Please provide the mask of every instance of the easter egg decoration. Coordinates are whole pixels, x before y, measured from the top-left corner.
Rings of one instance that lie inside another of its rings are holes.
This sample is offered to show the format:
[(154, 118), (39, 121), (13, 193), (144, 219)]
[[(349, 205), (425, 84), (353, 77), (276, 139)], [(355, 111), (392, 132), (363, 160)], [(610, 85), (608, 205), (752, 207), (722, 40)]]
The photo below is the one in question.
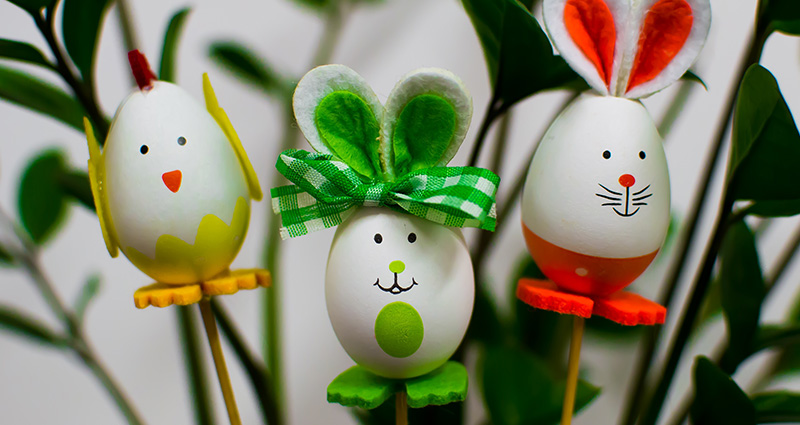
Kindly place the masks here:
[[(254, 269), (230, 271), (229, 267), (242, 245), (248, 227), (251, 199), (261, 200), (262, 194), (255, 172), (226, 114), (219, 106), (207, 75), (202, 76), (206, 109), (177, 85), (157, 80), (142, 53), (132, 50), (128, 55), (132, 71), (138, 86), (119, 106), (101, 151), (89, 121), (85, 121), (90, 156), (88, 167), (91, 187), (106, 247), (113, 258), (121, 250), (132, 263), (156, 282), (135, 292), (134, 302), (137, 307), (200, 304), (216, 361), (221, 360), (222, 353), (212, 340), (216, 331), (208, 299), (212, 295), (233, 294), (239, 290), (267, 286), (271, 280), (267, 271)], [(231, 412), (229, 405), (232, 423), (238, 423), (238, 412)], [(226, 402), (232, 402), (232, 394), (226, 394)]]
[(545, 25), (556, 48), (571, 67), (587, 81), (595, 93), (582, 95), (560, 114), (545, 134), (530, 165), (522, 199), (522, 225), (526, 243), (533, 258), (549, 281), (521, 279), (517, 289), (518, 298), (534, 307), (575, 315), (562, 424), (570, 424), (584, 318), (598, 315), (624, 325), (651, 325), (664, 322), (667, 309), (640, 296), (621, 290), (633, 282), (651, 263), (663, 243), (669, 223), (670, 191), (667, 163), (661, 139), (651, 117), (639, 100), (663, 89), (681, 77), (696, 59), (706, 39), (710, 24), (710, 0), (545, 0), (542, 5)]
[(337, 226), (327, 264), (325, 279), (325, 296), (331, 324), (343, 348), (358, 365), (340, 375), (328, 388), (328, 401), (374, 409), (394, 393), (403, 394), (411, 408), (462, 400), (467, 390), (466, 373), (462, 365), (447, 361), (463, 339), (471, 316), (474, 297), (474, 275), (469, 253), (459, 227), (476, 227), (493, 231), (495, 223), (495, 195), (499, 178), (488, 170), (471, 167), (447, 167), (467, 132), (472, 114), (471, 98), (456, 75), (440, 69), (421, 69), (406, 75), (391, 92), (384, 107), (362, 77), (343, 65), (328, 65), (313, 69), (300, 81), (294, 95), (294, 110), (298, 125), (317, 153), (293, 150), (281, 154), (276, 168), (294, 184), (272, 189), (273, 209), (281, 215), (283, 238), (303, 235), (316, 230)]

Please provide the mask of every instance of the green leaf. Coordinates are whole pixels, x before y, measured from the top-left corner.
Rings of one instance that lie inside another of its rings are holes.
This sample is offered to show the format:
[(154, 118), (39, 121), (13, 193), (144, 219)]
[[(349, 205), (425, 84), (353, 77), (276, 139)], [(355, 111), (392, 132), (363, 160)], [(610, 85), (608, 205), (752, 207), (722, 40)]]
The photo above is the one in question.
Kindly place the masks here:
[(500, 344), (504, 342), (508, 335), (508, 331), (505, 325), (502, 321), (497, 310), (496, 304), (486, 289), (486, 284), (481, 285), (476, 285), (475, 300), (472, 315), (467, 332), (467, 339), (486, 344)]
[(461, 0), (471, 20), (483, 48), (495, 100), (501, 101), (500, 109), (508, 108), (517, 101), (541, 91), (576, 84), (581, 87), (585, 87), (585, 83), (566, 63), (561, 57), (554, 55), (552, 47), (545, 33), (529, 10), (517, 0)]
[(62, 27), (64, 43), (66, 50), (73, 62), (81, 73), (85, 81), (92, 81), (99, 35), (102, 28), (102, 23), (111, 0), (63, 0), (63, 6)]
[(36, 15), (40, 14), (42, 9), (48, 6), (52, 3), (52, 0), (7, 0), (11, 3), (23, 9), (32, 15)]
[(8, 251), (5, 247), (1, 246), (0, 247), (0, 265), (4, 265), (6, 266), (13, 265), (14, 263), (14, 258), (12, 254), (8, 252)]
[[(780, 353), (774, 368), (772, 371), (772, 376), (781, 376), (794, 374), (800, 371), (800, 344), (796, 344), (792, 343), (787, 345)], [(800, 325), (800, 298), (794, 301), (788, 322), (787, 330)]]
[(12, 40), (0, 38), (0, 58), (14, 60), (39, 65), (52, 70), (54, 67), (44, 56), (40, 50), (34, 46), (28, 43)]
[(780, 217), (788, 217), (800, 214), (800, 200), (788, 200), (784, 201), (758, 201), (746, 208), (747, 214), (752, 215), (769, 218)]
[(796, 325), (763, 325), (758, 330), (753, 347), (753, 353), (769, 348), (783, 346), (800, 346), (800, 326)]
[(691, 70), (687, 70), (683, 76), (681, 78), (682, 80), (694, 82), (698, 83), (703, 86), (706, 91), (708, 91), (708, 87), (706, 83), (696, 74), (692, 71)]
[(219, 41), (211, 44), (209, 57), (224, 69), (230, 72), (239, 78), (269, 94), (280, 94), (290, 96), (293, 88), (287, 92), (281, 77), (266, 62), (245, 46), (233, 41)]
[(728, 178), (728, 194), (736, 200), (774, 201), (800, 200), (800, 185), (796, 184), (800, 179), (800, 136), (790, 111), (780, 92), (776, 81), (770, 72), (759, 65), (753, 65), (746, 73), (741, 85), (734, 116), (732, 152)]
[(57, 176), (57, 182), (62, 192), (66, 195), (74, 199), (91, 211), (95, 211), (94, 199), (91, 190), (88, 174), (83, 171), (64, 171)]
[(0, 98), (57, 119), (79, 131), (83, 132), (83, 119), (85, 111), (78, 101), (60, 89), (35, 77), (19, 71), (0, 66)]
[(766, 289), (761, 270), (754, 235), (743, 221), (737, 221), (729, 229), (723, 241), (720, 256), (721, 262), (719, 276), (721, 287), (721, 299), (723, 311), (728, 327), (729, 340), (727, 349), (721, 361), (722, 369), (732, 373), (740, 363), (752, 353), (752, 347), (757, 333), (761, 307), (766, 293)]
[(755, 425), (755, 409), (753, 404), (747, 396), (731, 378), (704, 356), (697, 356), (694, 367), (694, 376), (695, 396), (690, 413), (693, 425)]
[[(299, 4), (302, 6), (307, 7), (317, 12), (321, 12), (335, 5), (335, 3), (341, 2), (343, 0), (293, 0), (294, 2)], [(386, 0), (348, 0), (348, 3), (355, 4), (378, 4), (383, 2)]]
[(182, 33), (183, 27), (192, 8), (186, 8), (182, 9), (172, 16), (168, 25), (163, 43), (161, 60), (159, 72), (159, 79), (164, 81), (175, 82), (176, 66), (176, 59), (178, 47), (178, 42)]
[(35, 158), (24, 171), (19, 188), (18, 201), (19, 212), (22, 224), (29, 234), (34, 242), (40, 244), (53, 234), (55, 230), (62, 221), (66, 211), (63, 194), (58, 183), (58, 176), (63, 172), (65, 162), (62, 152), (55, 150), (47, 150)]
[(48, 328), (46, 325), (22, 312), (7, 306), (0, 306), (0, 327), (30, 339), (39, 343), (59, 348), (66, 347), (67, 341)]
[(787, 391), (775, 391), (753, 395), (751, 399), (756, 411), (756, 422), (760, 424), (767, 423), (795, 423), (800, 422), (800, 393), (795, 393)]
[(79, 321), (82, 322), (87, 308), (90, 302), (96, 297), (100, 290), (101, 285), (99, 275), (93, 275), (85, 282), (77, 299), (74, 308), (75, 314)]
[(768, 32), (776, 31), (792, 35), (800, 35), (800, 4), (795, 0), (763, 0), (760, 2), (765, 4), (764, 18), (768, 24)]
[(196, 425), (214, 425), (214, 405), (210, 393), (211, 386), (208, 377), (205, 357), (203, 353), (202, 338), (196, 318), (196, 310), (190, 306), (175, 306), (179, 327), (179, 333), (185, 361), (188, 385), (192, 398), (195, 421)]
[[(561, 414), (565, 382), (556, 379), (547, 364), (531, 353), (517, 348), (489, 347), (482, 362), (482, 391), (493, 425), (554, 424), (558, 422)], [(587, 405), (600, 393), (600, 389), (582, 381), (579, 381), (575, 404), (577, 412)]]

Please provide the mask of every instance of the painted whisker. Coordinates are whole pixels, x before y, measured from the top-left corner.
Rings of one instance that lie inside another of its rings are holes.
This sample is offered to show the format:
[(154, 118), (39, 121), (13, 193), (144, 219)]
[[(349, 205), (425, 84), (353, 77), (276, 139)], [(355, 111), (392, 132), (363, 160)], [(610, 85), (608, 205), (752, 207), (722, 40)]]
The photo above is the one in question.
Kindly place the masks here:
[(621, 198), (612, 197), (601, 194), (594, 194), (597, 196), (608, 200), (615, 201), (621, 201)]
[(636, 198), (632, 198), (632, 201), (636, 202), (641, 201), (650, 197), (654, 195), (652, 193), (650, 194)]
[(650, 185), (647, 185), (646, 187), (639, 191), (632, 194), (632, 196), (637, 196), (643, 193), (649, 189), (650, 187)]
[(608, 192), (615, 195), (622, 196), (622, 193), (618, 192), (616, 192), (599, 183), (598, 184), (599, 186)]

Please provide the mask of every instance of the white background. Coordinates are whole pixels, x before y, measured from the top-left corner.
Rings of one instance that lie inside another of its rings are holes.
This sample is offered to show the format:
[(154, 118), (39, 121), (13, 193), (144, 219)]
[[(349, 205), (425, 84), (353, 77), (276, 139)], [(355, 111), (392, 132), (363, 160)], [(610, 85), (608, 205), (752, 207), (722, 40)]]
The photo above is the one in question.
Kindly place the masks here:
[[(101, 274), (104, 288), (88, 311), (87, 332), (102, 357), (149, 424), (189, 424), (193, 422), (173, 310), (167, 309), (134, 309), (132, 291), (150, 281), (124, 258), (111, 259), (106, 251), (95, 215), (75, 206), (60, 234), (43, 249), (42, 264), (64, 299), (73, 300), (88, 275)], [(311, 54), (323, 29), (319, 18), (287, 0), (195, 1), (179, 53), (179, 83), (201, 100), (201, 73), (207, 71), (257, 170), (263, 188), (268, 189), (281, 131), (279, 105), (237, 81), (208, 61), (207, 49), (212, 40), (235, 39), (246, 43), (284, 72), (300, 76), (310, 68)], [(363, 8), (351, 14), (332, 62), (346, 64), (363, 75), (383, 101), (397, 80), (408, 71), (422, 66), (446, 67), (461, 77), (472, 92), (475, 108), (473, 124), (462, 149), (452, 164), (464, 164), (488, 101), (489, 89), (482, 51), (467, 16), (457, 0), (388, 0), (384, 6)], [(353, 423), (346, 408), (325, 401), (325, 386), (352, 363), (339, 345), (328, 322), (323, 293), (324, 266), (333, 230), (285, 242), (282, 292), (285, 374), (291, 424)], [(74, 355), (43, 348), (5, 332), (0, 334), (0, 424), (113, 424), (125, 422), (101, 386)], [(754, 15), (755, 0), (712, 0), (713, 22), (709, 41), (696, 68), (710, 88), (697, 90), (665, 143), (672, 176), (673, 209), (684, 216), (704, 164), (710, 142)], [(67, 152), (73, 166), (84, 168), (89, 155), (83, 135), (41, 115), (0, 101), (0, 207), (15, 216), (18, 179), (28, 161), (43, 148), (59, 147)], [(578, 424), (615, 424), (637, 346), (601, 344), (590, 338), (584, 346), (583, 364), (588, 380), (605, 388), (601, 396), (574, 423)], [(508, 151), (501, 172), (507, 191), (563, 95), (551, 92), (522, 102), (515, 110)], [(100, 100), (106, 113), (111, 113), (132, 88), (114, 9), (102, 34), (97, 71)], [(768, 42), (762, 63), (773, 71), (792, 110), (800, 110), (799, 46), (795, 39), (776, 34)], [(156, 64), (168, 18), (187, 3), (174, 0), (130, 2), (142, 49)], [(525, 251), (515, 212), (500, 239), (488, 270), (497, 300), (506, 307), (508, 272)], [(22, 308), (53, 326), (59, 326), (25, 274), (5, 268), (0, 271), (0, 303)], [(242, 292), (224, 301), (252, 346), (260, 349), (260, 296)], [(29, 16), (9, 3), (0, 1), (0, 37), (27, 41), (45, 48)], [(269, 202), (254, 204), (249, 236), (234, 266), (247, 267), (258, 265)], [(249, 386), (232, 353), (225, 346), (244, 424), (259, 424), (260, 416)], [(796, 292), (799, 267), (792, 267), (781, 289), (768, 300), (763, 315), (765, 321), (779, 321)], [(796, 224), (794, 220), (784, 218), (769, 230), (762, 242), (762, 264), (768, 269)], [(663, 259), (636, 284), (637, 291), (654, 298), (667, 262)], [(711, 349), (724, 330), (720, 320), (705, 330), (692, 352)], [(669, 406), (675, 405), (690, 383), (691, 356), (686, 356)], [(657, 121), (675, 92), (674, 87), (644, 101)], [(475, 376), (471, 376), (471, 424), (485, 420)], [(747, 363), (737, 380), (745, 385), (766, 356)], [(220, 424), (227, 421), (217, 387), (212, 387)], [(716, 208), (721, 180), (718, 173), (709, 207)], [(702, 231), (705, 236), (715, 216), (711, 211), (703, 217)], [(25, 65), (24, 69), (62, 84), (49, 73)], [(667, 323), (673, 327), (681, 308), (673, 307)], [(694, 246), (692, 268), (703, 247)], [(680, 297), (693, 273), (688, 269)]]

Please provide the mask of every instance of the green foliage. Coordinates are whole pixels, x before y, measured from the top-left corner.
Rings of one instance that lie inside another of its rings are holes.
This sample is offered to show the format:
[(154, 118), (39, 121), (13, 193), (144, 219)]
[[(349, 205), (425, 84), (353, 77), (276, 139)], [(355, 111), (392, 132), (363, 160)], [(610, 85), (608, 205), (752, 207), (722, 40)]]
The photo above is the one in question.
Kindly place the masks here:
[[(564, 381), (556, 379), (548, 365), (536, 356), (520, 348), (489, 347), (481, 364), (482, 391), (489, 411), (492, 423), (496, 425), (549, 424), (557, 423), (561, 414), (565, 386)], [(575, 403), (577, 412), (587, 405), (600, 393), (600, 389), (580, 380)]]
[(682, 80), (694, 82), (699, 84), (702, 85), (705, 90), (708, 91), (708, 87), (704, 80), (699, 77), (699, 76), (692, 71), (691, 70), (687, 70), (685, 74), (681, 77)]
[(747, 208), (747, 213), (751, 215), (770, 218), (775, 217), (788, 217), (800, 214), (800, 200), (788, 200), (784, 201), (759, 201)]
[(729, 172), (728, 193), (734, 200), (773, 201), (800, 200), (800, 185), (795, 184), (800, 178), (800, 137), (791, 113), (779, 90), (776, 80), (769, 71), (759, 65), (754, 65), (746, 73), (741, 85), (734, 118), (733, 141)]
[(95, 210), (94, 199), (92, 193), (88, 175), (86, 171), (68, 170), (63, 170), (57, 177), (57, 183), (64, 194), (74, 199), (88, 209), (93, 211)]
[(516, 0), (461, 0), (471, 20), (483, 48), (495, 101), (499, 102), (498, 110), (507, 109), (516, 102), (540, 91), (572, 85), (578, 87), (586, 87), (586, 85), (561, 57), (554, 55), (552, 47), (546, 35), (530, 11)]
[(52, 0), (7, 0), (11, 3), (23, 9), (31, 15), (35, 15), (39, 14), (42, 9), (55, 2)]
[(83, 118), (86, 114), (83, 108), (78, 101), (60, 89), (31, 75), (5, 67), (0, 66), (0, 98), (54, 118), (82, 132), (83, 128)]
[(176, 72), (176, 59), (178, 48), (178, 43), (184, 26), (191, 9), (189, 7), (182, 9), (172, 16), (169, 23), (166, 31), (162, 49), (162, 53), (159, 71), (159, 79), (170, 82), (175, 82)]
[(0, 327), (36, 342), (45, 345), (58, 348), (63, 348), (67, 346), (67, 341), (48, 328), (46, 325), (18, 310), (7, 306), (0, 306)]
[(278, 94), (291, 97), (293, 86), (288, 90), (280, 75), (260, 57), (248, 48), (234, 41), (214, 42), (210, 47), (209, 54), (212, 60), (225, 69), (246, 82), (269, 94)]
[(54, 66), (47, 60), (39, 49), (28, 43), (0, 38), (0, 58), (14, 60), (42, 66), (49, 69), (54, 69)]
[(92, 300), (97, 296), (101, 288), (100, 277), (97, 275), (92, 275), (83, 285), (74, 306), (74, 312), (79, 322), (83, 322), (87, 308)]
[(761, 307), (766, 291), (753, 234), (743, 221), (737, 221), (728, 231), (723, 242), (720, 258), (721, 303), (728, 327), (729, 340), (727, 349), (721, 363), (724, 370), (733, 372), (740, 363), (752, 353), (752, 345), (757, 333)]
[(776, 31), (792, 35), (800, 35), (800, 3), (795, 0), (760, 0), (765, 8), (763, 18), (767, 24), (768, 32)]
[(756, 423), (760, 424), (769, 423), (795, 423), (800, 422), (800, 393), (794, 393), (787, 391), (777, 391), (768, 393), (756, 394), (751, 397), (756, 413)]
[(755, 425), (755, 409), (752, 402), (733, 380), (706, 357), (698, 356), (695, 362), (694, 372), (695, 399), (690, 414), (693, 425)]
[[(311, 9), (317, 12), (321, 12), (330, 7), (335, 7), (337, 3), (342, 3), (344, 0), (292, 0), (295, 2), (303, 6)], [(378, 4), (383, 2), (386, 0), (347, 0), (348, 3), (365, 4)]]
[(92, 81), (94, 67), (98, 42), (98, 37), (101, 31), (103, 19), (111, 2), (110, 0), (63, 0), (63, 8), (62, 27), (64, 43), (67, 52), (85, 80)]

